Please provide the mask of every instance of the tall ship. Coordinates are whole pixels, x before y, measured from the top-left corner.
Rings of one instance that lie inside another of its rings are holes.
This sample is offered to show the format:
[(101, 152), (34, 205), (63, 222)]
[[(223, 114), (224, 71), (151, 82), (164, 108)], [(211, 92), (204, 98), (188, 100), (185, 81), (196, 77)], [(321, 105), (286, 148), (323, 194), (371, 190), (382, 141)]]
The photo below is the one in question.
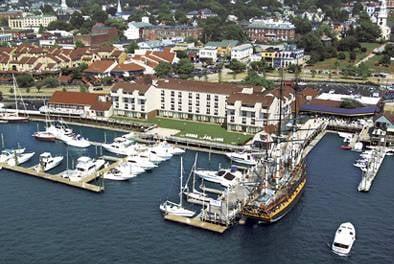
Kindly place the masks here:
[[(299, 200), (306, 186), (306, 172), (303, 151), (306, 144), (303, 139), (298, 137), (296, 120), (297, 120), (296, 110), (297, 106), (295, 105), (295, 112), (293, 125), (286, 135), (283, 134), (282, 123), (282, 105), (281, 100), (283, 96), (282, 92), (283, 88), (283, 79), (280, 90), (280, 109), (277, 131), (276, 135), (272, 141), (266, 144), (266, 152), (265, 157), (250, 171), (258, 180), (254, 184), (250, 195), (246, 203), (241, 212), (244, 218), (256, 220), (263, 223), (272, 223), (278, 221), (288, 213)], [(296, 92), (297, 87), (297, 82), (294, 91)]]

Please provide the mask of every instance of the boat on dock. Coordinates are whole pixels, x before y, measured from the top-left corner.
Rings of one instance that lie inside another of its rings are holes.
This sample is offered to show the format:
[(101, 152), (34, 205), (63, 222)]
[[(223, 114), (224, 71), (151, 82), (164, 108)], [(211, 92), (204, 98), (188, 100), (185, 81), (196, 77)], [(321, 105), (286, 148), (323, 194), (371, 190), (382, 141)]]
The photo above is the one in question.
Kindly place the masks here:
[(362, 160), (356, 162), (354, 165), (355, 166), (360, 168), (362, 172), (361, 180), (358, 186), (358, 191), (363, 192), (367, 192), (369, 191), (376, 176), (382, 164), (384, 159), (387, 152), (384, 146), (380, 146), (369, 151), (368, 150), (368, 155), (362, 155), (366, 153), (361, 153)]
[(37, 167), (36, 167), (38, 171), (42, 171), (46, 172), (60, 165), (64, 158), (63, 156), (52, 156), (52, 154), (48, 152), (43, 152), (45, 153), (41, 153), (39, 157), (39, 163)]
[(331, 247), (332, 251), (336, 254), (340, 256), (348, 256), (356, 239), (356, 232), (354, 227), (352, 223), (348, 222), (344, 223), (342, 223), (338, 228), (335, 234), (334, 240)]
[(139, 174), (137, 173), (141, 173), (141, 171), (138, 171), (138, 172), (134, 169), (133, 171), (133, 166), (131, 166), (127, 163), (122, 163), (124, 164), (121, 164), (117, 167), (112, 169), (103, 175), (104, 179), (119, 181), (125, 181), (135, 177)]
[(131, 147), (133, 143), (133, 142), (123, 137), (116, 137), (113, 142), (109, 144), (102, 144), (102, 147), (107, 151), (115, 154), (124, 155), (129, 155), (133, 153), (134, 151)]
[(91, 146), (91, 143), (86, 139), (81, 136), (82, 135), (77, 134), (73, 134), (68, 136), (67, 136), (64, 141), (65, 144), (73, 147), (82, 148), (87, 148)]
[(8, 165), (13, 166), (17, 166), (27, 162), (28, 161), (35, 155), (35, 152), (31, 152), (25, 153), (26, 152), (21, 153), (17, 153), (15, 151), (7, 161)]
[(133, 164), (142, 168), (145, 170), (150, 170), (158, 166), (147, 158), (147, 157), (139, 155), (133, 155), (127, 157), (127, 162), (130, 162), (128, 163)]
[(41, 141), (54, 142), (55, 142), (56, 138), (52, 133), (45, 131), (36, 131), (32, 136), (36, 139)]
[(234, 184), (241, 179), (242, 179), (243, 175), (241, 171), (237, 170), (238, 169), (234, 166), (233, 166), (229, 169), (221, 169), (217, 171), (207, 170), (195, 170), (194, 173), (203, 179), (210, 182), (217, 183), (225, 187), (228, 187)]
[(86, 156), (82, 156), (77, 159), (77, 164), (75, 170), (66, 170), (65, 172), (61, 173), (61, 177), (70, 179), (72, 181), (81, 181), (84, 177), (94, 173), (100, 170), (104, 166), (106, 162), (102, 159), (98, 159), (96, 160)]

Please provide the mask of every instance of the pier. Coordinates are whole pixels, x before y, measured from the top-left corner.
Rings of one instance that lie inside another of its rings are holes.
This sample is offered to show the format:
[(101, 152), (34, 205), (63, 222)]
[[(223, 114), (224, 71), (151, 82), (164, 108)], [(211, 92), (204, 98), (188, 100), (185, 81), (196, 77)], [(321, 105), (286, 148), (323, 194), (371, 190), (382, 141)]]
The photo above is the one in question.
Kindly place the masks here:
[(223, 225), (216, 224), (204, 221), (202, 221), (200, 215), (197, 216), (193, 218), (190, 218), (179, 216), (168, 214), (164, 215), (164, 219), (170, 221), (184, 224), (195, 227), (214, 232), (222, 234), (223, 233), (228, 229), (228, 227)]
[(386, 154), (386, 151), (384, 147), (377, 147), (372, 150), (371, 158), (367, 163), (366, 170), (362, 172), (362, 177), (361, 181), (358, 186), (358, 191), (363, 192), (369, 192), (369, 191), (376, 176), (382, 164)]
[(80, 181), (71, 181), (68, 179), (64, 178), (59, 175), (54, 175), (36, 170), (34, 166), (30, 168), (26, 168), (21, 166), (11, 166), (5, 163), (0, 164), (0, 168), (15, 172), (26, 175), (32, 176), (43, 179), (58, 183), (64, 184), (70, 186), (98, 193), (104, 191), (104, 186), (95, 185), (90, 183), (89, 182), (102, 176), (98, 172), (94, 175), (90, 175), (84, 178)]

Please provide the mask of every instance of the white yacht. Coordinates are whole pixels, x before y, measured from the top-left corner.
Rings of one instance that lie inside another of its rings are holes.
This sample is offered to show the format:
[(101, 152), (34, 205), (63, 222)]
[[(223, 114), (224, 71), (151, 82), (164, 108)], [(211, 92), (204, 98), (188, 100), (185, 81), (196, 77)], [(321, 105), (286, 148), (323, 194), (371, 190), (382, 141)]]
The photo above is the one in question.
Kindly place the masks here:
[(123, 181), (128, 180), (137, 176), (137, 174), (132, 171), (132, 167), (127, 164), (128, 163), (124, 163), (122, 164), (116, 168), (112, 169), (104, 175), (104, 179), (114, 180), (119, 181)]
[(257, 160), (255, 159), (251, 153), (241, 152), (233, 152), (231, 153), (226, 153), (225, 155), (231, 160), (237, 163), (253, 166), (257, 164)]
[(114, 139), (113, 143), (109, 144), (102, 144), (103, 148), (109, 152), (121, 155), (130, 155), (133, 150), (129, 147), (132, 145), (132, 141), (129, 140), (122, 137), (119, 137)]
[(55, 136), (55, 138), (59, 140), (64, 141), (70, 137), (73, 133), (72, 129), (66, 127), (62, 125), (58, 126), (52, 124), (47, 127), (46, 132), (47, 132)]
[(37, 169), (45, 172), (50, 170), (54, 168), (59, 165), (63, 161), (64, 157), (62, 156), (52, 156), (51, 153), (47, 152), (43, 152), (45, 153), (40, 154), (39, 159), (40, 161), (38, 167), (37, 165)]
[(0, 155), (0, 163), (4, 163), (8, 161), (14, 154), (11, 152), (7, 150), (3, 150)]
[(165, 161), (165, 159), (158, 156), (154, 154), (149, 151), (145, 151), (138, 154), (138, 155), (143, 158), (150, 159), (148, 160), (155, 164), (159, 164), (161, 162)]
[(332, 244), (332, 251), (336, 254), (342, 256), (347, 256), (349, 255), (352, 248), (353, 244), (356, 239), (356, 234), (355, 229), (352, 223), (348, 222), (344, 223), (342, 223), (337, 230), (335, 234), (334, 240)]
[(171, 159), (170, 158), (174, 155), (170, 153), (167, 148), (164, 148), (160, 146), (156, 146), (149, 148), (149, 152), (165, 160)]
[(78, 134), (77, 135), (71, 134), (73, 135), (66, 136), (64, 141), (67, 145), (80, 148), (86, 148), (92, 145), (91, 144), (87, 139), (86, 139), (82, 137)]
[(194, 173), (203, 179), (210, 182), (217, 183), (225, 187), (228, 187), (232, 185), (241, 179), (242, 179), (243, 175), (241, 171), (237, 170), (234, 166), (230, 169), (222, 169), (218, 171), (206, 170), (195, 170)]
[(35, 152), (32, 152), (28, 153), (15, 153), (11, 154), (11, 156), (7, 161), (8, 165), (12, 166), (16, 166), (24, 163), (28, 161), (34, 156)]
[(183, 175), (183, 161), (181, 156), (181, 166), (180, 181), (179, 204), (174, 203), (168, 200), (160, 204), (160, 210), (165, 214), (180, 216), (187, 217), (193, 217), (195, 214), (195, 212), (187, 209), (183, 207), (182, 203), (183, 193), (183, 181), (182, 183)]
[(169, 153), (173, 155), (180, 155), (186, 152), (182, 149), (174, 146), (164, 141), (165, 142), (160, 142), (157, 146), (165, 150)]
[(64, 172), (61, 176), (65, 178), (69, 178), (72, 181), (80, 181), (84, 177), (89, 175), (99, 170), (105, 165), (105, 161), (101, 159), (95, 160), (91, 158), (86, 156), (82, 156), (77, 159), (77, 163), (76, 168), (75, 170), (69, 170)]
[(127, 158), (127, 160), (129, 163), (134, 164), (146, 170), (150, 170), (156, 167), (157, 167), (157, 165), (151, 161), (150, 161), (148, 157), (143, 156), (139, 155), (132, 155)]

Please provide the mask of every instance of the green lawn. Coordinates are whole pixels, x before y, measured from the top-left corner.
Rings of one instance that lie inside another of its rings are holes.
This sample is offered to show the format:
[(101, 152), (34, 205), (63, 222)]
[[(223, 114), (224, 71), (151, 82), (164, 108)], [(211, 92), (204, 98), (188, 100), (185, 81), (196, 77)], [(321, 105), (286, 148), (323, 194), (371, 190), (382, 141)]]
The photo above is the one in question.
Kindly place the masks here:
[[(356, 53), (357, 57), (355, 62), (353, 62), (349, 60), (350, 56), (350, 52), (343, 52), (346, 56), (346, 60), (338, 60), (340, 64), (340, 67), (351, 64), (352, 65), (353, 65), (367, 56), (376, 48), (380, 46), (382, 44), (376, 43), (361, 43), (361, 46), (367, 48), (367, 52), (361, 52), (360, 50), (356, 51)], [(335, 63), (337, 60), (337, 58), (330, 58), (323, 61), (318, 62), (311, 68), (320, 69), (335, 69)]]
[(366, 63), (370, 69), (371, 69), (375, 72), (380, 72), (393, 73), (394, 71), (394, 65), (391, 65), (387, 67), (382, 65), (379, 65), (378, 63), (383, 56), (384, 55), (375, 55), (375, 56), (369, 59)]
[(208, 123), (204, 122), (195, 122), (186, 120), (182, 120), (163, 118), (156, 118), (149, 120), (144, 120), (136, 119), (121, 117), (114, 117), (115, 119), (124, 120), (129, 120), (133, 122), (149, 123), (158, 125), (159, 127), (166, 128), (175, 129), (181, 131), (175, 136), (185, 137), (186, 134), (193, 134), (198, 135), (198, 139), (202, 139), (204, 136), (208, 136), (212, 138), (223, 138), (223, 142), (217, 142), (222, 143), (237, 145), (242, 145), (252, 138), (253, 135), (244, 133), (229, 132), (224, 128), (217, 124)]

